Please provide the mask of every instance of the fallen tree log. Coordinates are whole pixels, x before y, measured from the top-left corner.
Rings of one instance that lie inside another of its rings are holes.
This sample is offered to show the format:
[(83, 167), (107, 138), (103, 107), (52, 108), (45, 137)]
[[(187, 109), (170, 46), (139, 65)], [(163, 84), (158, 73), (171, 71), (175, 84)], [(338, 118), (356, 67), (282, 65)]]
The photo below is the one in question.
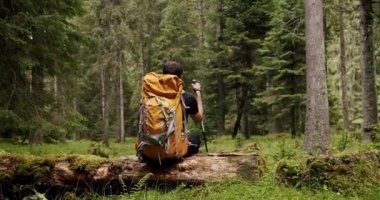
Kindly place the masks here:
[(134, 157), (110, 160), (90, 155), (47, 156), (43, 157), (10, 154), (6, 153), (0, 154), (0, 183), (3, 191), (6, 191), (15, 185), (42, 185), (45, 187), (71, 187), (77, 189), (83, 187), (87, 190), (93, 191), (101, 187), (103, 191), (107, 186), (112, 186), (112, 193), (117, 193), (117, 191), (130, 189), (134, 184), (144, 177), (146, 182), (156, 185), (165, 184), (176, 185), (181, 183), (188, 184), (199, 184), (212, 181), (219, 181), (231, 178), (242, 178), (251, 181), (257, 180), (262, 174), (265, 167), (265, 162), (258, 152), (251, 153), (219, 153), (201, 154), (186, 158), (180, 161), (173, 161), (165, 163), (161, 165), (157, 164), (141, 163)]

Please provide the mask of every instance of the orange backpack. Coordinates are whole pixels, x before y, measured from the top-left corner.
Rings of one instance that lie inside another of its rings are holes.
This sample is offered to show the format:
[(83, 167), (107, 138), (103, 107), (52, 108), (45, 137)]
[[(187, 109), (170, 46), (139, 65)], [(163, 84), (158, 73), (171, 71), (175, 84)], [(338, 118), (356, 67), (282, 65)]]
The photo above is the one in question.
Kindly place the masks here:
[(147, 74), (144, 76), (141, 90), (141, 100), (139, 120), (139, 129), (136, 148), (139, 155), (143, 154), (146, 157), (150, 159), (158, 159), (161, 163), (161, 159), (172, 158), (182, 158), (187, 152), (188, 145), (187, 132), (187, 125), (184, 120), (185, 114), (185, 105), (182, 98), (183, 86), (182, 80), (175, 75), (167, 75), (157, 74), (152, 72)]

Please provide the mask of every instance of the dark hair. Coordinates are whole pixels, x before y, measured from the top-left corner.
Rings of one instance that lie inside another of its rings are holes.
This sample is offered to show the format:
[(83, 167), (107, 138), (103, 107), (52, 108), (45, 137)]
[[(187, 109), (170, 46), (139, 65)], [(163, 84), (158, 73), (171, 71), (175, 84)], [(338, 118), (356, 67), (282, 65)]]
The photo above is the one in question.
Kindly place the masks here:
[(163, 69), (163, 74), (169, 74), (176, 75), (180, 78), (181, 78), (183, 71), (182, 67), (178, 62), (172, 61), (168, 61), (164, 64)]

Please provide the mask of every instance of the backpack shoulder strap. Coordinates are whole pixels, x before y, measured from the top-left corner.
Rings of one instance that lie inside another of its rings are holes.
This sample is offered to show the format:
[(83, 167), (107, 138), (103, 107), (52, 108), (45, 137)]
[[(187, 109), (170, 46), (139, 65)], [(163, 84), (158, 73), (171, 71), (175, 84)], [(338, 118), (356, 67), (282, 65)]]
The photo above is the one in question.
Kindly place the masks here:
[(188, 108), (190, 108), (186, 106), (185, 101), (182, 93), (181, 97), (181, 101), (183, 114), (183, 128), (184, 126), (183, 134), (187, 137), (189, 133), (188, 124), (188, 122), (186, 110)]

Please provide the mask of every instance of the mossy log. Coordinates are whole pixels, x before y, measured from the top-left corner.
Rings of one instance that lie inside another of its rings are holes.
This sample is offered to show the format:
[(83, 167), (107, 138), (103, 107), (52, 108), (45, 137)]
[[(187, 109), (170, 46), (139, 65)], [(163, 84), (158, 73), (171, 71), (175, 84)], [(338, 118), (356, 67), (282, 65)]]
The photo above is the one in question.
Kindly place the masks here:
[(0, 183), (2, 187), (18, 185), (37, 185), (41, 184), (48, 187), (61, 186), (67, 187), (96, 186), (103, 187), (112, 183), (116, 188), (115, 183), (122, 187), (131, 186), (142, 178), (148, 174), (147, 182), (157, 184), (165, 184), (176, 185), (180, 183), (189, 184), (199, 184), (212, 181), (220, 181), (226, 179), (239, 177), (244, 179), (253, 181), (258, 179), (262, 174), (265, 165), (264, 161), (257, 151), (252, 153), (219, 153), (201, 154), (189, 157), (179, 161), (174, 161), (161, 164), (163, 165), (141, 163), (135, 158), (124, 158), (116, 160), (110, 160), (101, 158), (96, 156), (86, 155), (50, 156), (42, 157), (8, 154), (6, 153), (0, 154)]
[(277, 177), (279, 181), (288, 185), (300, 187), (304, 186), (318, 189), (319, 187), (324, 189), (328, 188), (334, 191), (349, 193), (355, 192), (356, 193), (365, 191), (372, 186), (378, 186), (380, 183), (380, 151), (374, 151), (361, 152), (359, 153), (334, 156), (326, 156), (312, 157), (307, 159), (305, 163), (300, 163), (292, 164), (286, 161), (280, 162), (277, 168)]

